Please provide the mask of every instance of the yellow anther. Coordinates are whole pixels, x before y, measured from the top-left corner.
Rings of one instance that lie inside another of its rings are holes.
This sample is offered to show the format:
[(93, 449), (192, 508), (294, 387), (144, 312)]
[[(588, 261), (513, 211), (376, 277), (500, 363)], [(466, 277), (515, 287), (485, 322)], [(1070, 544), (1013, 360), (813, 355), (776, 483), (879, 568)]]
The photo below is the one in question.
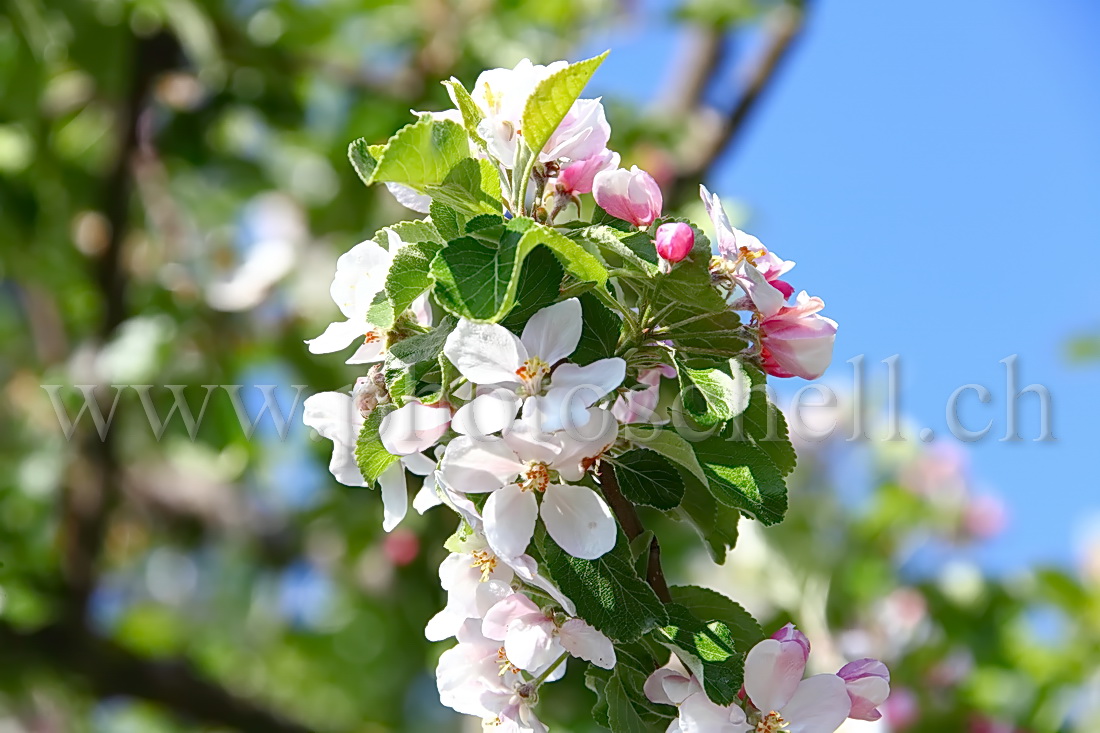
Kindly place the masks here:
[(496, 567), (498, 561), (496, 556), (485, 550), (477, 550), (471, 553), (473, 560), (472, 567), (481, 569), (481, 582), (486, 582)]

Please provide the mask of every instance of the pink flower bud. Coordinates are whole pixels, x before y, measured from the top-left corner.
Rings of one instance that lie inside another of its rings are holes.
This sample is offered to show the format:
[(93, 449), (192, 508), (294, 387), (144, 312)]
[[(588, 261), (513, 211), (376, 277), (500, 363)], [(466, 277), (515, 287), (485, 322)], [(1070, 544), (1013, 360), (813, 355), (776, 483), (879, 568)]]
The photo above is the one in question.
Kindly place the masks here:
[(659, 256), (670, 263), (676, 263), (684, 259), (690, 252), (694, 244), (694, 232), (689, 224), (681, 223), (666, 223), (656, 229), (656, 249)]
[(807, 660), (810, 652), (810, 643), (805, 634), (797, 629), (792, 623), (789, 623), (777, 631), (770, 637), (784, 645), (788, 643), (794, 643), (802, 648), (803, 656), (803, 664)]
[(874, 721), (882, 717), (881, 712), (876, 708), (888, 698), (890, 691), (889, 683), (890, 677), (888, 668), (880, 660), (865, 658), (847, 664), (836, 673), (845, 683), (851, 702), (850, 718), (863, 720)]
[(794, 305), (784, 306), (774, 315), (764, 318), (760, 324), (762, 347), (763, 368), (769, 374), (779, 377), (799, 376), (805, 379), (816, 379), (822, 375), (831, 361), (837, 326), (836, 322), (817, 314), (825, 305), (820, 298), (811, 298), (804, 290), (798, 296)]
[(635, 166), (630, 169), (605, 170), (595, 175), (593, 186), (593, 193), (598, 205), (614, 217), (622, 219), (640, 227), (647, 227), (661, 214), (663, 203), (661, 191), (655, 180), (647, 173)]
[(619, 154), (605, 148), (604, 150), (590, 157), (572, 162), (562, 168), (557, 179), (557, 183), (561, 190), (570, 194), (582, 194), (591, 193), (595, 176), (602, 171), (610, 169), (617, 169), (620, 161)]

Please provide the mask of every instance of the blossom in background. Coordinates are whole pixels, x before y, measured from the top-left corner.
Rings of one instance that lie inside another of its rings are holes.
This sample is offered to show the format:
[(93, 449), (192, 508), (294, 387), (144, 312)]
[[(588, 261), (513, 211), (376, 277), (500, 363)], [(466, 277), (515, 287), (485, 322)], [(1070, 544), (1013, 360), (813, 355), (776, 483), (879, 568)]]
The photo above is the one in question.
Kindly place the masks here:
[(755, 237), (732, 226), (719, 197), (700, 185), (700, 194), (716, 232), (716, 242), (721, 257), (717, 262), (720, 272), (744, 290), (748, 302), (736, 305), (753, 309), (765, 316), (776, 314), (793, 292), (793, 288), (779, 278), (795, 266), (794, 262), (783, 260), (770, 251)]
[(763, 366), (766, 372), (776, 377), (789, 377), (796, 376), (812, 380), (821, 376), (831, 362), (837, 326), (836, 322), (817, 313), (824, 307), (823, 301), (802, 291), (797, 297), (794, 305), (782, 307), (777, 313), (761, 320), (760, 327)]
[[(318, 354), (332, 353), (346, 348), (359, 337), (364, 341), (345, 363), (360, 364), (377, 361), (384, 357), (386, 332), (370, 322), (368, 314), (376, 295), (384, 289), (387, 275), (395, 253), (406, 244), (392, 229), (386, 229), (389, 245), (388, 250), (371, 240), (361, 242), (338, 259), (336, 272), (329, 292), (346, 320), (332, 322), (321, 335), (306, 342), (311, 353)], [(426, 296), (421, 296), (411, 307), (418, 321), (425, 326), (431, 323), (430, 307)]]
[[(625, 374), (625, 361), (616, 357), (601, 359), (583, 367), (568, 363), (558, 364), (574, 352), (579, 342), (582, 328), (582, 312), (579, 300), (571, 298), (541, 309), (531, 317), (519, 338), (501, 325), (480, 323), (462, 319), (446, 341), (443, 352), (465, 378), (478, 385), (492, 385), (516, 392), (532, 404), (525, 409), (537, 414), (542, 430), (550, 432), (564, 427), (583, 428), (588, 421), (588, 408), (621, 384)], [(471, 434), (487, 434), (503, 430), (515, 417), (520, 403), (498, 393), (482, 393), (465, 407), (461, 420)]]
[(865, 658), (848, 663), (837, 672), (837, 676), (844, 680), (850, 700), (851, 706), (849, 717), (855, 719), (873, 721), (880, 719), (883, 714), (877, 709), (890, 695), (890, 673), (885, 664), (875, 659)]
[(661, 215), (663, 204), (662, 194), (657, 183), (649, 174), (635, 166), (630, 169), (605, 170), (596, 174), (593, 184), (593, 194), (598, 205), (612, 216), (629, 222), (639, 227), (647, 227)]
[[(484, 533), (491, 547), (500, 554), (511, 557), (522, 554), (532, 539), (537, 517), (541, 517), (548, 533), (566, 551), (578, 558), (595, 559), (609, 551), (616, 542), (616, 523), (604, 500), (591, 489), (561, 482), (580, 480), (593, 463), (617, 438), (618, 423), (608, 411), (592, 407), (587, 423), (588, 437), (573, 438), (568, 431), (544, 432), (527, 417), (515, 422), (501, 438), (460, 436), (449, 443), (441, 463), (441, 477), (447, 485), (464, 493), (491, 492), (483, 508)], [(541, 504), (535, 497), (542, 494)]]

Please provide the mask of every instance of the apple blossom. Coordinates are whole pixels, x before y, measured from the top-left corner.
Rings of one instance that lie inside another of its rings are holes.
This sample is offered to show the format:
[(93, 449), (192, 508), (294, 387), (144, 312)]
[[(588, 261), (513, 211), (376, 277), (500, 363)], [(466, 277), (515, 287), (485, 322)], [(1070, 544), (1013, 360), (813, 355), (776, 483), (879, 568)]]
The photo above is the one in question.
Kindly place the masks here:
[[(502, 438), (459, 436), (449, 443), (441, 463), (441, 474), (446, 484), (464, 493), (490, 493), (483, 510), (484, 531), (490, 546), (500, 554), (511, 557), (522, 554), (533, 536), (537, 516), (541, 516), (548, 533), (563, 549), (576, 557), (594, 559), (609, 551), (616, 542), (616, 524), (604, 500), (589, 488), (559, 482), (580, 480), (591, 465), (617, 438), (618, 423), (608, 411), (592, 408), (590, 417), (591, 437), (577, 440), (566, 432), (544, 433), (528, 418), (518, 420)], [(541, 504), (535, 497), (542, 493)]]
[(885, 702), (890, 693), (890, 674), (888, 668), (879, 660), (866, 658), (848, 663), (837, 672), (837, 676), (844, 680), (851, 703), (850, 718), (872, 721), (880, 719), (883, 714), (876, 708)]
[(676, 370), (668, 365), (662, 364), (656, 367), (642, 370), (638, 377), (638, 382), (645, 386), (641, 389), (630, 390), (619, 396), (611, 409), (614, 416), (623, 424), (639, 423), (654, 424), (662, 424), (668, 421), (657, 419), (655, 410), (660, 397), (660, 381), (662, 377), (672, 379), (676, 377)]
[(442, 653), (437, 665), (436, 680), (441, 703), (460, 713), (488, 719), (495, 718), (508, 704), (517, 686), (523, 682), (520, 672), (508, 659), (500, 642), (486, 638), (482, 633), (480, 619), (468, 619), (457, 631), (458, 644)]
[(591, 156), (562, 166), (556, 180), (557, 187), (563, 194), (571, 195), (591, 193), (595, 176), (602, 171), (618, 169), (620, 159), (619, 153), (605, 149)]
[[(586, 426), (589, 407), (620, 384), (625, 374), (625, 361), (616, 357), (601, 359), (583, 367), (568, 363), (558, 364), (574, 352), (579, 342), (582, 328), (582, 312), (579, 300), (571, 298), (542, 309), (530, 317), (519, 338), (499, 324), (480, 323), (462, 319), (446, 341), (443, 352), (465, 378), (479, 385), (493, 385), (519, 392), (522, 398), (537, 399), (530, 409), (539, 414), (543, 431), (554, 431), (566, 426), (580, 428)], [(501, 430), (513, 420), (519, 408), (519, 401), (511, 401), (499, 392), (482, 393), (461, 410), (459, 421), (469, 433), (482, 435)]]
[(764, 370), (773, 376), (782, 377), (798, 376), (807, 379), (816, 379), (822, 375), (831, 361), (837, 326), (837, 322), (817, 314), (824, 306), (823, 301), (802, 291), (797, 297), (794, 306), (784, 306), (774, 315), (763, 318), (760, 322), (761, 353)]
[[(501, 600), (484, 614), (482, 632), (486, 637), (504, 642), (507, 656), (519, 668), (535, 674), (540, 674), (555, 664), (562, 655), (567, 653), (606, 669), (612, 669), (616, 662), (614, 647), (608, 638), (581, 619), (567, 619), (559, 624), (553, 615), (549, 615), (532, 602), (527, 596), (517, 593)], [(559, 668), (564, 675), (564, 664)]]
[(355, 457), (356, 441), (365, 421), (364, 415), (355, 406), (351, 395), (337, 392), (324, 392), (308, 397), (303, 404), (303, 423), (315, 430), (323, 437), (333, 442), (333, 451), (329, 466), (330, 473), (342, 484), (355, 487), (365, 487), (367, 483), (359, 470)]
[(719, 197), (700, 185), (700, 194), (716, 232), (716, 237), (720, 258), (716, 259), (714, 267), (719, 275), (726, 277), (743, 289), (748, 300), (744, 305), (766, 316), (776, 313), (793, 292), (793, 288), (779, 278), (795, 266), (794, 262), (783, 260), (770, 251), (755, 237), (732, 226)]
[(691, 251), (694, 244), (694, 233), (690, 225), (678, 222), (664, 224), (658, 227), (655, 234), (655, 242), (656, 250), (661, 260), (661, 268), (663, 272), (668, 272), (671, 268), (671, 264), (677, 263), (684, 259)]
[[(359, 364), (377, 361), (384, 357), (387, 333), (368, 320), (368, 313), (376, 296), (384, 289), (387, 275), (394, 256), (405, 244), (392, 229), (386, 229), (389, 246), (388, 251), (370, 239), (360, 243), (338, 258), (335, 276), (330, 288), (331, 297), (347, 320), (332, 322), (321, 335), (306, 342), (311, 353), (324, 354), (342, 350), (361, 337), (363, 342), (346, 363)], [(417, 321), (425, 325), (430, 324), (431, 315), (426, 296), (422, 296), (411, 306)]]
[(655, 180), (649, 174), (635, 166), (630, 169), (605, 170), (596, 174), (593, 184), (593, 194), (598, 205), (614, 217), (625, 220), (639, 227), (648, 227), (662, 212), (663, 201), (661, 191)]

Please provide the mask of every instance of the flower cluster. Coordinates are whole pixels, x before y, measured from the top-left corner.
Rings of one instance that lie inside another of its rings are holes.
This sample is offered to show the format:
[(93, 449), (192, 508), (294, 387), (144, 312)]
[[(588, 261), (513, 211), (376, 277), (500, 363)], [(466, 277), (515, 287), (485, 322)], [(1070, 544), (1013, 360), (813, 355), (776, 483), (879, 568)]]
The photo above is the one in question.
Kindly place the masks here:
[(861, 659), (847, 664), (835, 674), (820, 674), (803, 679), (811, 645), (804, 634), (789, 624), (750, 649), (744, 664), (744, 687), (738, 701), (728, 706), (716, 705), (707, 697), (700, 682), (674, 657), (669, 664), (655, 671), (645, 682), (645, 694), (651, 702), (678, 706), (678, 717), (668, 726), (667, 733), (832, 733), (848, 718), (873, 721), (882, 717), (878, 708), (889, 696), (889, 672), (883, 663), (873, 659)]
[[(423, 114), (384, 145), (352, 144), (351, 160), (366, 183), (383, 182), (398, 201), (430, 218), (391, 226), (339, 257), (330, 294), (343, 315), (307, 344), (315, 354), (355, 349), (346, 363), (372, 365), (349, 392), (318, 393), (305, 402), (305, 422), (334, 444), (329, 469), (341, 484), (380, 488), (384, 530), (390, 532), (408, 515), (410, 480), (420, 488), (410, 504), (418, 512), (445, 505), (461, 518), (438, 572), (448, 602), (424, 629), (429, 641), (458, 640), (438, 659), (437, 684), (442, 703), (502, 731), (545, 731), (534, 710), (542, 685), (560, 678), (570, 655), (617, 676), (617, 644), (647, 635), (667, 642), (670, 594), (659, 569), (659, 544), (638, 528), (635, 503), (679, 513), (707, 538), (726, 531), (705, 507), (782, 514), (782, 469), (750, 438), (734, 453), (713, 442), (728, 439), (719, 431), (703, 456), (667, 424), (671, 406), (661, 382), (689, 383), (706, 396), (677, 413), (719, 429), (748, 406), (749, 373), (817, 375), (827, 362), (832, 339), (807, 335), (830, 321), (814, 315), (816, 300), (784, 305), (791, 289), (778, 279), (789, 267), (728, 223), (717, 198), (709, 199), (722, 255), (713, 262), (703, 236), (684, 221), (663, 220), (661, 189), (646, 171), (620, 168), (601, 100), (576, 98), (599, 60), (486, 70), (468, 93), (457, 79), (446, 82), (456, 110)], [(722, 470), (745, 466), (770, 470), (770, 491), (754, 494), (723, 478)], [(699, 687), (694, 703), (680, 698), (682, 722), (703, 704), (715, 708)], [(550, 250), (536, 270), (525, 260), (538, 249)], [(753, 309), (753, 324), (743, 325), (734, 310)], [(586, 193), (600, 209), (585, 223)], [(574, 207), (578, 218), (558, 225), (559, 215)], [(628, 708), (644, 703), (641, 690), (634, 690)]]

